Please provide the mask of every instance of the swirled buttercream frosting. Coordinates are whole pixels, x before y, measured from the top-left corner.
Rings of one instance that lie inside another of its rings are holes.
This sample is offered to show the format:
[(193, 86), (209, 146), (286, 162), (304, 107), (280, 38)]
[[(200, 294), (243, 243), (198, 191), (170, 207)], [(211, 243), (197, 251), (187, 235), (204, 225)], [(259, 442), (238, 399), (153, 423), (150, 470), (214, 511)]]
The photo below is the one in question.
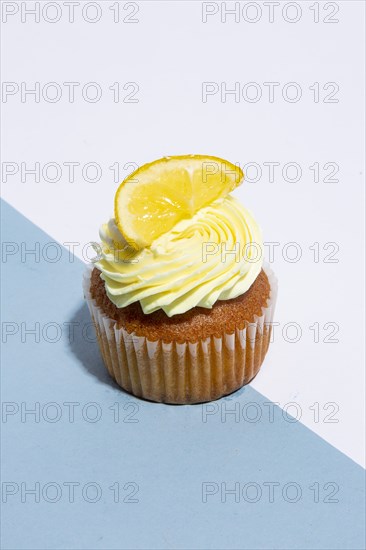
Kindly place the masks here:
[(128, 245), (117, 227), (114, 218), (100, 228), (101, 249), (99, 258), (95, 265), (100, 270), (108, 297), (118, 307), (124, 307), (138, 300), (145, 315), (161, 309), (170, 317), (187, 311), (196, 306), (210, 309), (217, 300), (232, 299), (246, 292), (261, 271), (263, 242), (260, 229), (250, 212), (231, 196), (227, 196), (201, 209), (190, 218), (181, 220), (169, 231), (160, 236), (149, 246), (137, 251)]

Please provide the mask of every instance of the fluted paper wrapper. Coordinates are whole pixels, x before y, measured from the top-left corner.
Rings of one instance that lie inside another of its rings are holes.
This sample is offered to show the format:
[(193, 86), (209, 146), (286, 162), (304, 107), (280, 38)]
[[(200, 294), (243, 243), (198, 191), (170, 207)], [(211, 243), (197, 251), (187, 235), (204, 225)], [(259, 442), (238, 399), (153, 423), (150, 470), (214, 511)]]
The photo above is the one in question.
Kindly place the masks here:
[(152, 401), (179, 404), (197, 403), (213, 400), (233, 392), (251, 381), (258, 372), (268, 349), (277, 294), (277, 279), (267, 264), (263, 268), (268, 278), (271, 290), (267, 304), (260, 317), (255, 316), (254, 321), (242, 329), (237, 328), (234, 333), (225, 333), (220, 337), (211, 336), (193, 343), (189, 342), (181, 343), (176, 342), (150, 341), (145, 337), (128, 332), (123, 328), (118, 328), (116, 322), (105, 314), (92, 298), (90, 294), (90, 282), (92, 267), (88, 267), (84, 275), (83, 284), (84, 293), (95, 328), (101, 353), (108, 372), (123, 389), (135, 395)]

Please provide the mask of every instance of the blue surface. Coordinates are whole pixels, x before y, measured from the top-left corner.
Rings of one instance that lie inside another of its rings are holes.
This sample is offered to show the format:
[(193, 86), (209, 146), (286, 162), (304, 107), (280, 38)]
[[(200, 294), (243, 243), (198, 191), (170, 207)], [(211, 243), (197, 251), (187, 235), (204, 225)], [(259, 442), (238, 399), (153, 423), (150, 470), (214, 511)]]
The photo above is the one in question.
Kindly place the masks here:
[[(270, 422), (268, 400), (249, 387), (211, 405), (169, 406), (139, 400), (119, 390), (105, 371), (89, 325), (90, 319), (81, 292), (82, 263), (63, 250), (61, 261), (53, 263), (28, 257), (23, 261), (19, 252), (2, 260), (3, 329), (2, 412), (2, 548), (7, 549), (240, 549), (364, 549), (364, 470), (299, 423), (286, 421), (280, 409), (274, 407), (274, 422)], [(39, 241), (41, 249), (52, 239), (9, 206), (3, 202), (2, 241), (30, 246)], [(39, 322), (40, 342), (24, 331)], [(39, 503), (23, 489), (33, 487), (40, 483)], [(39, 402), (39, 418), (25, 414), (24, 407), (33, 407)], [(109, 488), (117, 481), (120, 486), (120, 502), (114, 502), (114, 492)], [(70, 502), (67, 482), (76, 482), (74, 502)], [(75, 403), (75, 418), (71, 423), (66, 402)], [(64, 322), (76, 322), (73, 342)], [(230, 489), (237, 487), (240, 493), (224, 495), (220, 483)], [(268, 482), (276, 482), (274, 498), (270, 499)], [(206, 488), (214, 493), (203, 497), (203, 483), (211, 483)], [(256, 412), (262, 414), (258, 422), (249, 422)], [(313, 483), (319, 483), (319, 502), (314, 502), (317, 486)], [(100, 500), (91, 503), (96, 492), (99, 488)], [(102, 415), (98, 421), (91, 422), (96, 412)], [(236, 408), (238, 416), (224, 412)], [(51, 421), (56, 413), (60, 418), (55, 423)], [(5, 332), (18, 329), (12, 336)], [(325, 502), (327, 496), (337, 502)], [(97, 483), (87, 489), (86, 483)]]

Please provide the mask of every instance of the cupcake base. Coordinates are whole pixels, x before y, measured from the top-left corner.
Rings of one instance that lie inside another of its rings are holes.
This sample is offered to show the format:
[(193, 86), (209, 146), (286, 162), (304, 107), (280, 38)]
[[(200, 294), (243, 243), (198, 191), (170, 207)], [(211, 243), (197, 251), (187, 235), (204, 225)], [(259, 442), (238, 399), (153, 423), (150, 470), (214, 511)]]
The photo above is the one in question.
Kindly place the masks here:
[(244, 328), (235, 328), (233, 332), (224, 333), (219, 336), (212, 335), (193, 342), (166, 342), (162, 339), (152, 341), (145, 337), (118, 327), (118, 323), (107, 316), (92, 297), (90, 291), (90, 285), (92, 269), (88, 268), (84, 276), (83, 285), (84, 293), (96, 331), (99, 345), (103, 359), (109, 373), (122, 388), (135, 396), (157, 402), (176, 404), (187, 404), (211, 401), (233, 392), (251, 381), (259, 371), (269, 346), (273, 316), (277, 293), (277, 280), (267, 265), (262, 268), (267, 276), (270, 287), (270, 294), (261, 316), (254, 315), (253, 322), (245, 323)]

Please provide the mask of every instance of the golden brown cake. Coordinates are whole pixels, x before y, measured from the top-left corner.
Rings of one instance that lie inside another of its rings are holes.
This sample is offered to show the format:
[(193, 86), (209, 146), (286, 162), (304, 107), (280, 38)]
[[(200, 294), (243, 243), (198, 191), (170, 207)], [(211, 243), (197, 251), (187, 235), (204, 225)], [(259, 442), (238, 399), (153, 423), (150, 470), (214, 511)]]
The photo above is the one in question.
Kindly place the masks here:
[(259, 317), (262, 313), (262, 308), (266, 307), (270, 292), (270, 288), (267, 275), (262, 270), (248, 291), (242, 295), (230, 300), (222, 300), (215, 303), (211, 309), (207, 309), (200, 307), (195, 307), (182, 314), (168, 317), (161, 309), (145, 316), (138, 301), (123, 308), (117, 308), (110, 300), (106, 294), (104, 281), (100, 278), (101, 272), (94, 267), (91, 277), (90, 294), (97, 304), (107, 316), (115, 321), (118, 328), (125, 328), (128, 333), (134, 333), (138, 336), (143, 336), (152, 341), (159, 340), (166, 342), (174, 341), (180, 343), (187, 341), (193, 343), (212, 336), (220, 337), (226, 332), (234, 332), (236, 328), (243, 329), (248, 322), (253, 322), (255, 315)]
[[(210, 310), (196, 306), (186, 313), (168, 317), (161, 309), (146, 316), (138, 302), (119, 309), (111, 302), (106, 294), (104, 282), (100, 277), (100, 271), (94, 267), (90, 280), (90, 296), (100, 310), (113, 325), (113, 332), (123, 330), (125, 338), (118, 341), (108, 338), (106, 330), (99, 330), (96, 322), (98, 339), (103, 358), (111, 376), (126, 390), (138, 396), (155, 401), (179, 404), (209, 401), (230, 393), (250, 382), (258, 372), (268, 349), (271, 330), (270, 322), (249, 336), (248, 326), (256, 327), (255, 320), (261, 316), (269, 301), (270, 287), (266, 273), (262, 270), (248, 291), (237, 298), (216, 302)], [(149, 353), (148, 345), (153, 346), (153, 353)], [(144, 342), (139, 345), (139, 338)]]

